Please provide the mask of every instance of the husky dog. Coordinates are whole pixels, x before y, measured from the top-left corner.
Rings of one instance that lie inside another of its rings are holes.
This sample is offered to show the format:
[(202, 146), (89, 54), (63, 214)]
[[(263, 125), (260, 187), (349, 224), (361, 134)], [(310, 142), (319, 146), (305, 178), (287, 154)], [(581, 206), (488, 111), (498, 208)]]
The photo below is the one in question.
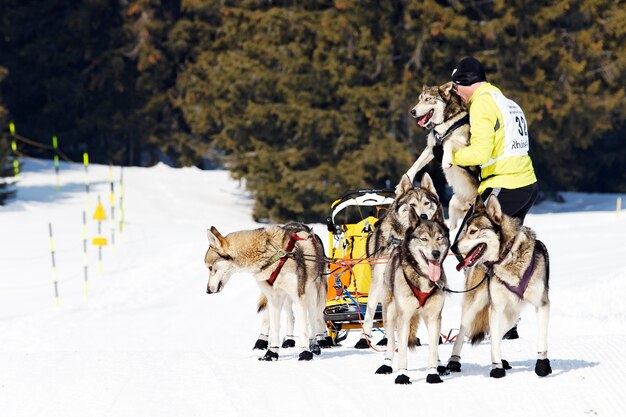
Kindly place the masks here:
[(385, 291), (383, 306), (383, 318), (388, 337), (388, 344), (385, 357), (385, 363), (375, 373), (386, 374), (393, 372), (391, 366), (395, 350), (394, 330), (397, 330), (398, 344), (398, 370), (399, 374), (395, 380), (395, 384), (411, 384), (407, 372), (407, 350), (410, 345), (410, 328), (420, 317), (425, 323), (428, 331), (429, 349), (427, 383), (443, 383), (439, 375), (448, 374), (446, 366), (439, 366), (438, 345), (441, 327), (441, 315), (444, 304), (444, 293), (442, 289), (446, 284), (446, 278), (441, 264), (447, 255), (450, 246), (449, 232), (446, 226), (432, 220), (422, 220), (412, 213), (411, 225), (401, 246), (395, 248), (392, 252), (389, 263), (384, 275)]
[(312, 351), (319, 354), (319, 345), (314, 337), (318, 331), (321, 338), (326, 329), (323, 318), (326, 296), (326, 283), (322, 276), (324, 265), (322, 261), (324, 254), (322, 242), (306, 225), (294, 223), (282, 226), (274, 225), (258, 229), (233, 232), (223, 237), (214, 226), (208, 231), (209, 247), (205, 256), (205, 263), (209, 271), (207, 293), (212, 294), (221, 291), (234, 272), (247, 272), (253, 275), (266, 298), (269, 311), (269, 348), (261, 360), (278, 360), (280, 312), (286, 298), (290, 299), (296, 307), (296, 316), (300, 333), (298, 346), (300, 349), (299, 360), (312, 360)]
[[(376, 224), (373, 232), (367, 237), (367, 258), (374, 257), (379, 258), (389, 256), (392, 250), (401, 243), (410, 224), (410, 213), (413, 212), (423, 219), (439, 219), (443, 224), (443, 209), (430, 176), (426, 172), (422, 178), (420, 188), (414, 188), (410, 180), (405, 175), (396, 189), (396, 197), (389, 209)], [(387, 264), (372, 264), (371, 268), (372, 274), (366, 312), (363, 325), (363, 336), (354, 347), (358, 349), (364, 349), (369, 347), (369, 341), (372, 336), (373, 319), (379, 302), (383, 294), (383, 276)]]
[(492, 195), (488, 199), (485, 207), (480, 197), (476, 198), (474, 212), (465, 224), (455, 245), (461, 253), (467, 253), (464, 261), (456, 269), (466, 268), (466, 289), (477, 288), (464, 294), (460, 330), (455, 342), (448, 366), (451, 371), (460, 372), (460, 355), (465, 335), (472, 344), (481, 342), (488, 332), (491, 336), (491, 359), (493, 368), (490, 373), (490, 377), (499, 378), (506, 376), (506, 369), (510, 369), (509, 363), (501, 359), (501, 340), (505, 332), (512, 327), (525, 303), (531, 303), (536, 309), (539, 327), (537, 345), (538, 358), (535, 367), (535, 373), (539, 376), (546, 376), (552, 372), (547, 354), (547, 339), (550, 303), (548, 294), (549, 260), (547, 249), (530, 228), (520, 225), (517, 219), (504, 215), (496, 196)]
[(478, 181), (478, 167), (467, 168), (452, 165), (452, 153), (469, 145), (470, 131), (468, 110), (462, 100), (454, 91), (452, 81), (440, 86), (428, 86), (424, 85), (417, 104), (411, 109), (410, 113), (417, 121), (418, 125), (430, 130), (427, 139), (427, 145), (413, 165), (406, 173), (412, 181), (416, 174), (434, 158), (433, 147), (438, 144), (443, 146), (442, 168), (447, 181), (454, 193), (449, 205), (449, 229), (455, 229), (458, 221), (462, 219), (477, 195)]

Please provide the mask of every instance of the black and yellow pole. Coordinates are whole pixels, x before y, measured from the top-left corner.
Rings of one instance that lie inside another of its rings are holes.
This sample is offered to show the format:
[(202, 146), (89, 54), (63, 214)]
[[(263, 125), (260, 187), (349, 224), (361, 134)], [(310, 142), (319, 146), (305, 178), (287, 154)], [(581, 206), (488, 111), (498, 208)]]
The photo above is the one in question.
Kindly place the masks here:
[(123, 233), (124, 229), (124, 195), (123, 174), (123, 167), (121, 167), (120, 181), (119, 200), (120, 221), (119, 232), (120, 230), (120, 235)]
[(13, 164), (14, 170), (14, 175), (16, 178), (19, 174), (19, 163), (17, 151), (16, 133), (15, 124), (12, 122), (9, 123), (9, 128), (12, 139), (11, 140), (11, 148), (13, 152), (14, 156)]
[(87, 234), (86, 211), (83, 210), (83, 253), (84, 275), (84, 292), (86, 299), (88, 296), (88, 265), (87, 244), (88, 239)]
[(60, 304), (59, 294), (58, 287), (58, 275), (56, 267), (55, 256), (55, 248), (54, 244), (52, 228), (52, 224), (49, 222), (49, 230), (50, 246), (52, 261), (52, 268), (53, 280), (55, 295), (55, 302), (57, 306)]
[(85, 180), (86, 202), (86, 209), (89, 210), (90, 202), (90, 187), (89, 176), (88, 172), (89, 160), (88, 153), (84, 151), (83, 155), (83, 159), (85, 174)]
[(56, 191), (60, 191), (59, 167), (58, 141), (58, 139), (56, 135), (55, 134), (52, 138), (52, 144), (54, 152), (54, 165), (56, 176)]
[(111, 214), (110, 226), (111, 224), (111, 244), (114, 254), (116, 249), (115, 244), (115, 202), (114, 185), (113, 170), (113, 166), (111, 163), (109, 166), (110, 196)]

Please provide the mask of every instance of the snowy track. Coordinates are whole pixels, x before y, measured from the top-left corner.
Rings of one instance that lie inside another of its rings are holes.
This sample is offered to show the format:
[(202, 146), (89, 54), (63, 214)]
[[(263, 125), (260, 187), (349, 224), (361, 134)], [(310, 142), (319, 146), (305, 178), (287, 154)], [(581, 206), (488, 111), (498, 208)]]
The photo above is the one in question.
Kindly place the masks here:
[[(626, 248), (626, 214), (619, 218), (609, 209), (616, 196), (565, 195), (573, 201), (588, 201), (597, 211), (577, 211), (577, 206), (538, 206), (526, 220), (549, 248), (552, 264), (550, 285), (552, 304), (549, 343), (553, 374), (542, 379), (535, 376), (535, 311), (524, 309), (519, 327), (521, 339), (503, 342), (503, 355), (513, 367), (502, 380), (489, 379), (489, 343), (463, 347), (461, 373), (446, 376), (442, 385), (425, 384), (427, 346), (409, 353), (410, 386), (395, 386), (393, 375), (374, 375), (384, 354), (351, 349), (359, 336), (353, 331), (341, 347), (324, 351), (310, 363), (298, 362), (296, 349), (282, 350), (280, 360), (271, 364), (256, 360), (263, 352), (250, 350), (257, 336), (260, 318), (255, 314), (259, 290), (249, 275), (235, 275), (221, 294), (207, 295), (203, 255), (207, 248), (206, 229), (215, 224), (223, 233), (258, 226), (250, 220), (250, 201), (224, 171), (176, 170), (162, 166), (124, 169), (126, 230), (113, 251), (107, 247), (104, 252), (104, 275), (98, 277), (96, 250), (89, 246), (89, 298), (83, 294), (82, 213), (85, 203), (82, 165), (61, 165), (62, 192), (56, 195), (52, 163), (39, 161), (23, 174), (18, 199), (0, 210), (0, 416), (14, 417), (39, 416), (88, 417), (97, 416), (302, 416), (347, 415), (372, 416), (454, 414), (466, 416), (619, 416), (624, 414), (626, 377), (626, 266), (622, 263)], [(47, 228), (49, 220), (54, 226), (61, 305), (55, 308)], [(443, 331), (459, 326), (460, 295), (448, 295), (444, 310)], [(108, 166), (92, 166), (93, 201), (98, 193), (108, 203)], [(452, 259), (445, 265), (451, 288), (462, 288), (462, 277), (454, 271)], [(449, 344), (440, 346), (440, 357), (446, 362), (453, 347)], [(89, 222), (90, 238), (95, 232), (95, 223)], [(315, 226), (326, 242), (323, 225)]]

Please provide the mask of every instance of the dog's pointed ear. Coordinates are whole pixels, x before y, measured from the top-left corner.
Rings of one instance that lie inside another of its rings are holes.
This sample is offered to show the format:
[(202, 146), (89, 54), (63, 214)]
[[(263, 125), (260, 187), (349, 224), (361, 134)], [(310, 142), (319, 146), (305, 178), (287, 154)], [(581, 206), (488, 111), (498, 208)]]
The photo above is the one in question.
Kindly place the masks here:
[(420, 185), (421, 188), (426, 190), (434, 194), (438, 199), (438, 196), (432, 180), (429, 174), (428, 173), (424, 173), (421, 180)]
[(451, 96), (453, 92), (453, 88), (454, 84), (451, 81), (439, 86), (439, 92), (442, 98), (443, 98), (447, 101)]
[(473, 207), (473, 211), (474, 213), (478, 212), (482, 212), (486, 210), (484, 203), (480, 195), (477, 195)]
[(503, 215), (500, 203), (495, 195), (490, 195), (487, 200), (486, 204), (486, 208), (489, 218), (497, 224), (500, 225), (502, 224), (502, 217)]
[(426, 91), (426, 89), (430, 86), (428, 86), (425, 84), (423, 84), (422, 88), (422, 92)]
[(228, 242), (214, 226), (210, 226), (212, 227), (207, 231), (207, 235), (211, 246), (215, 247), (218, 253), (222, 254), (226, 254), (228, 249)]
[(398, 198), (404, 195), (409, 191), (414, 188), (412, 182), (407, 174), (404, 174), (401, 179), (400, 182), (396, 188), (395, 191), (396, 198)]

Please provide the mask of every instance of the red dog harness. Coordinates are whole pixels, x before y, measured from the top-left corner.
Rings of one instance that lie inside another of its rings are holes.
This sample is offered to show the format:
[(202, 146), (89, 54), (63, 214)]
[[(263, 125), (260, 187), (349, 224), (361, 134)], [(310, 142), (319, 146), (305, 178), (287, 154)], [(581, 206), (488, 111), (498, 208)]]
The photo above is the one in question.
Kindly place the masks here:
[(303, 238), (298, 236), (295, 232), (292, 232), (287, 247), (284, 251), (280, 251), (276, 256), (284, 253), (279, 259), (279, 262), (276, 268), (271, 274), (267, 281), (272, 287), (287, 259), (291, 254), (296, 241), (305, 240), (308, 238)]
[(426, 301), (432, 294), (435, 291), (436, 287), (433, 287), (430, 291), (426, 292), (422, 292), (417, 288), (411, 284), (407, 278), (405, 276), (405, 279), (411, 290), (417, 299), (419, 304), (420, 309), (424, 305)]

